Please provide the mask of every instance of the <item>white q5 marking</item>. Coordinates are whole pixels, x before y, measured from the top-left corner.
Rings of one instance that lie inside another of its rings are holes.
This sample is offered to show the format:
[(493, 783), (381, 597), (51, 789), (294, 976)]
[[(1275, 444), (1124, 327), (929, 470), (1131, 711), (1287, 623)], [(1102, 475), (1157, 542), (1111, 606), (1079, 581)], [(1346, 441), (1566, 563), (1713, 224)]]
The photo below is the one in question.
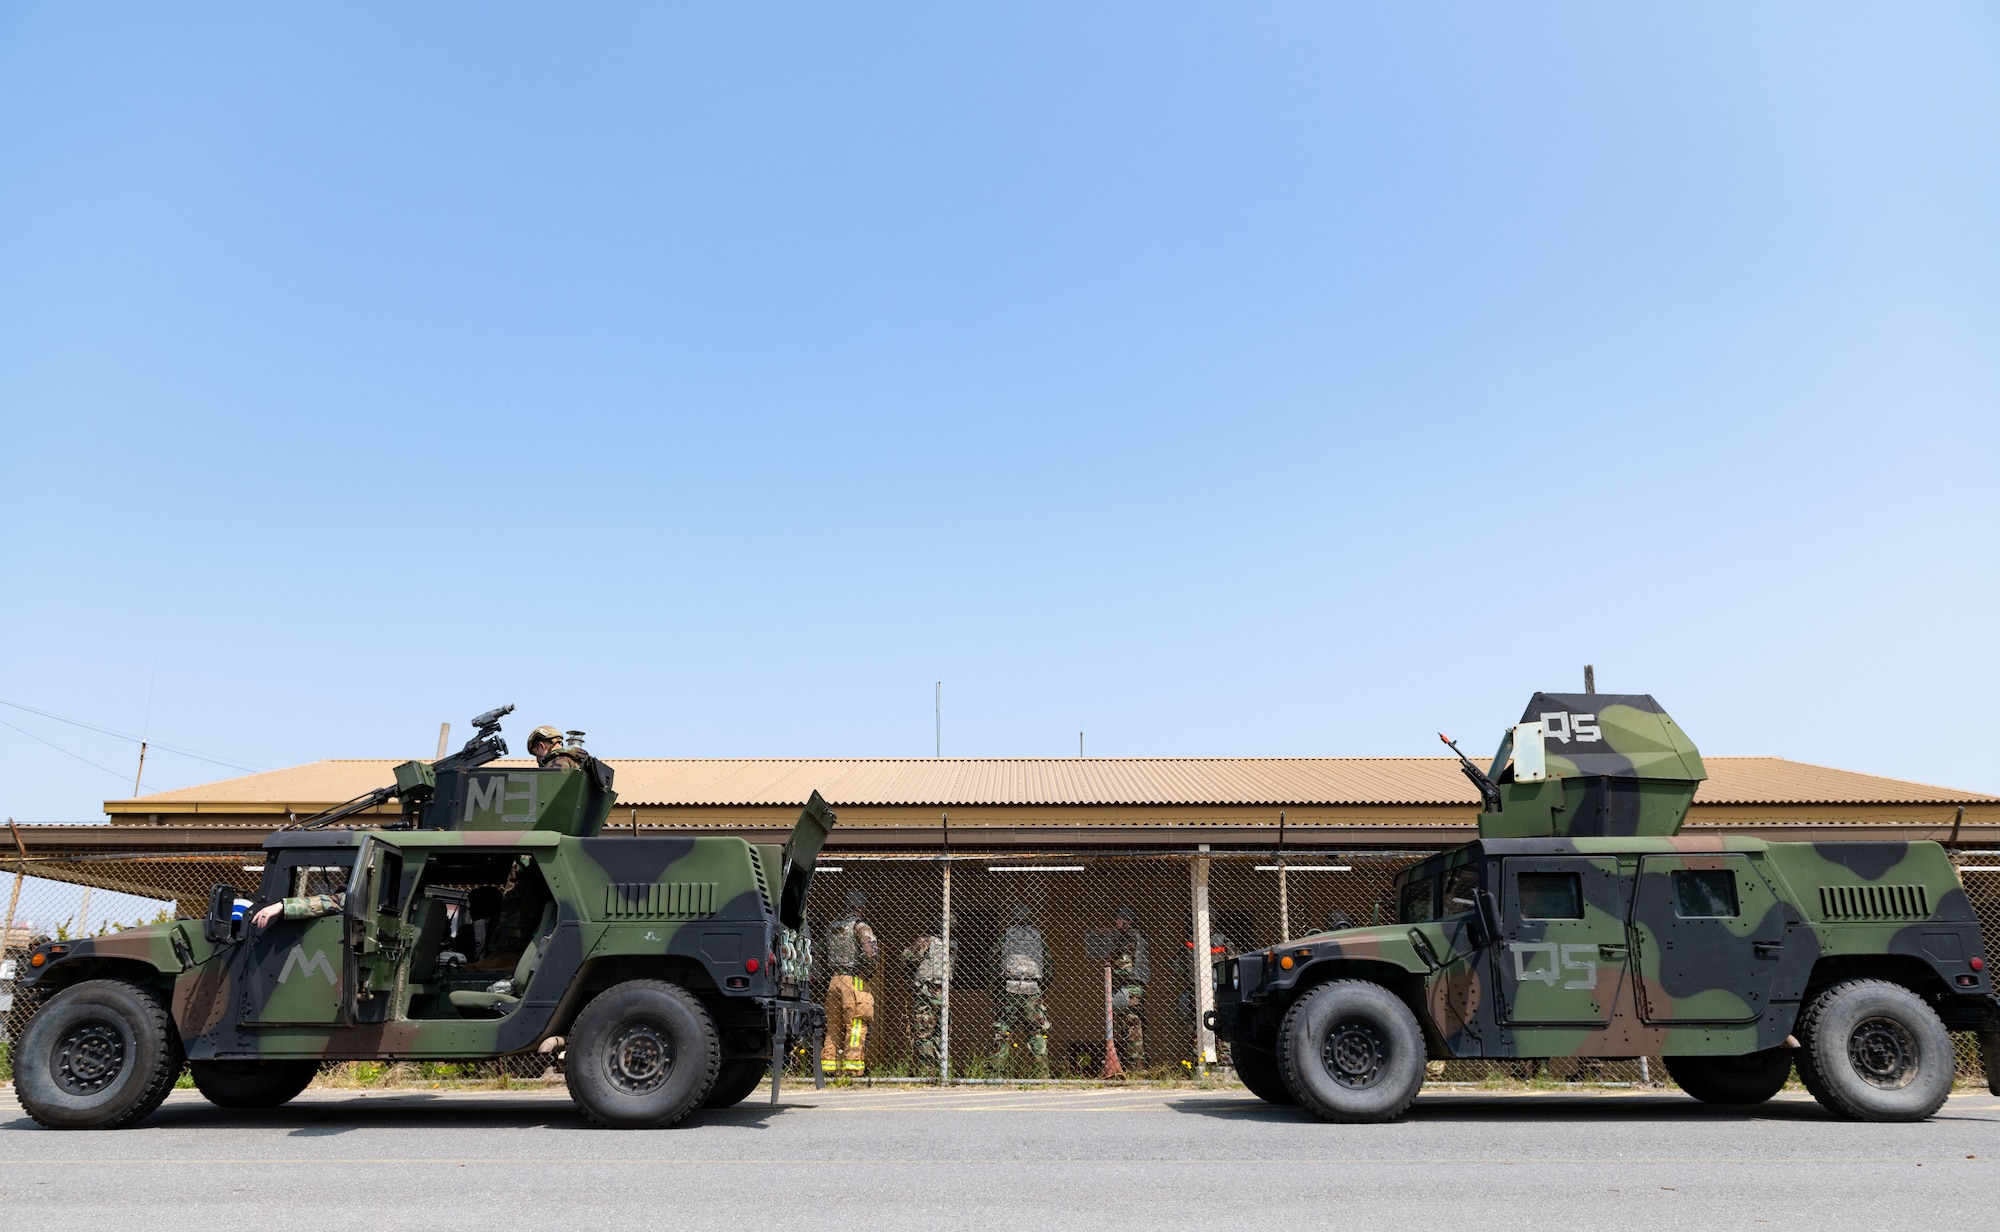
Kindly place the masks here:
[(1566, 744), (1573, 738), (1579, 742), (1596, 742), (1602, 739), (1600, 729), (1596, 722), (1597, 717), (1595, 713), (1544, 712), (1538, 716), (1543, 725), (1545, 737), (1559, 740)]
[(330, 985), (337, 985), (338, 981), (332, 966), (323, 950), (316, 951), (310, 960), (303, 957), (302, 946), (295, 946), (289, 953), (278, 978), (280, 984), (286, 983), (296, 966), (302, 975), (309, 977), (316, 971), (323, 973)]
[[(1540, 982), (1552, 988), (1556, 986), (1561, 972), (1583, 972), (1580, 976), (1562, 982), (1561, 987), (1568, 989), (1593, 989), (1597, 983), (1597, 962), (1594, 955), (1599, 947), (1594, 943), (1573, 943), (1569, 944), (1513, 942), (1507, 947), (1512, 951), (1515, 974), (1518, 982)], [(1547, 954), (1549, 964), (1529, 969), (1527, 955)], [(1577, 954), (1588, 955), (1579, 961)]]

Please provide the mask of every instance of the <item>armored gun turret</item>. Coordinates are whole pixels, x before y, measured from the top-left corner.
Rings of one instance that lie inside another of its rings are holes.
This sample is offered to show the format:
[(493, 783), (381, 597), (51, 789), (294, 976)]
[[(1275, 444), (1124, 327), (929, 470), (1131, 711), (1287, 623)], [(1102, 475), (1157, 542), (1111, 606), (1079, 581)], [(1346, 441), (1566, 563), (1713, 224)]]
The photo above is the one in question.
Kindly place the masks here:
[(1484, 838), (1669, 836), (1679, 832), (1699, 783), (1708, 777), (1696, 747), (1650, 695), (1537, 693), (1532, 697), (1519, 722), (1507, 731), (1487, 775), (1497, 790), (1498, 809), (1490, 807), (1479, 816), (1479, 832)]

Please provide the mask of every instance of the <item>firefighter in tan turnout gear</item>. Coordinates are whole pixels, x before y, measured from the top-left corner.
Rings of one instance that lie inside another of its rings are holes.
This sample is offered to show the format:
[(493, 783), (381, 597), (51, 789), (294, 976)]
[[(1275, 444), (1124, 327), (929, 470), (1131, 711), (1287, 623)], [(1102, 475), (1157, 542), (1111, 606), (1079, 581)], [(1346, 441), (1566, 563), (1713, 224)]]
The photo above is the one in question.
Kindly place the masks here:
[(856, 890), (848, 895), (849, 912), (828, 927), (822, 956), (830, 973), (825, 1004), (826, 1031), (821, 1060), (823, 1073), (859, 1076), (865, 1072), (868, 1033), (874, 1017), (875, 999), (872, 986), (880, 971), (880, 946), (874, 929), (858, 915), (866, 905), (866, 894)]

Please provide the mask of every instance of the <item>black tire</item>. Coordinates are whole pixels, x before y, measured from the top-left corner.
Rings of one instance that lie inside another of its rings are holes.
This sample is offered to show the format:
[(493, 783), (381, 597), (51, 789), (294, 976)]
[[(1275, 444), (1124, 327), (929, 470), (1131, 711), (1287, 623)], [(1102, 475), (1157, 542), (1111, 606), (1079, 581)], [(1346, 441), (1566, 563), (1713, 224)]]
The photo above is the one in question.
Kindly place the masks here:
[(320, 1062), (313, 1060), (218, 1060), (189, 1062), (190, 1073), (196, 1089), (213, 1105), (230, 1109), (266, 1109), (282, 1106), (303, 1091), (319, 1072)]
[(1281, 1106), (1291, 1106), (1297, 1102), (1286, 1086), (1279, 1062), (1271, 1053), (1243, 1043), (1238, 1043), (1232, 1046), (1231, 1061), (1237, 1077), (1250, 1092), (1268, 1103)]
[(1837, 984), (1820, 994), (1801, 1015), (1797, 1030), (1802, 1046), (1797, 1055), (1801, 1079), (1824, 1109), (1843, 1119), (1870, 1121), (1914, 1121), (1926, 1119), (1941, 1107), (1951, 1091), (1956, 1063), (1950, 1036), (1933, 1010), (1915, 994), (1899, 985), (1879, 980), (1853, 980)]
[(52, 996), (29, 1020), (13, 1056), (16, 1093), (24, 1109), (39, 1123), (53, 1129), (114, 1129), (134, 1124), (153, 1112), (170, 1092), (185, 1061), (180, 1041), (167, 1010), (146, 990), (121, 980), (101, 979), (79, 983)]
[(726, 1061), (722, 1063), (713, 1087), (702, 1104), (703, 1109), (719, 1109), (737, 1105), (761, 1086), (770, 1071), (770, 1061), (762, 1058), (746, 1058)]
[(1684, 1092), (1704, 1103), (1739, 1106), (1764, 1103), (1777, 1094), (1791, 1075), (1793, 1063), (1793, 1050), (1773, 1049), (1739, 1056), (1670, 1056), (1663, 1058), (1667, 1070)]
[(719, 1042), (711, 1018), (699, 1000), (677, 985), (659, 980), (635, 980), (613, 986), (587, 1005), (568, 1034), (567, 1086), (573, 1098), (589, 1121), (606, 1128), (655, 1128), (675, 1124), (701, 1105), (714, 1086), (720, 1066)]
[(1294, 1002), (1281, 1024), (1276, 1052), (1286, 1087), (1300, 1105), (1326, 1120), (1348, 1123), (1384, 1122), (1398, 1118), (1412, 1105), (1425, 1078), (1425, 1048), (1421, 1029), (1408, 1007), (1388, 989), (1368, 981), (1338, 980), (1321, 985)]

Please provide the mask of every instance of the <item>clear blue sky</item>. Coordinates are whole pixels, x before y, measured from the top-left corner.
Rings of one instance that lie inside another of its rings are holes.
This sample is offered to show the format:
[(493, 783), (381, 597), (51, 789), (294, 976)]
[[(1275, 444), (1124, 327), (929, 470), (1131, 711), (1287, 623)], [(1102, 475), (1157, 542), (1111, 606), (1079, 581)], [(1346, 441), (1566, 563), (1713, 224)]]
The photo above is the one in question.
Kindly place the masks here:
[[(1710, 754), (1770, 754), (1999, 791), (1995, 464), (2000, 452), (2000, 17), (1991, 5), (947, 6), (178, 6), (0, 6), (0, 414), (5, 420), (0, 698), (262, 768), (327, 757), (427, 755), (439, 724), (512, 700), (515, 743), (535, 722), (585, 728), (606, 756), (930, 755), (933, 680), (944, 680), (946, 754), (1009, 755), (1096, 755), (1433, 755), (1440, 727), (1484, 753), (1534, 689), (1575, 688), (1588, 661), (1606, 690), (1653, 692)], [(26, 821), (88, 820), (130, 788), (131, 745), (4, 706), (0, 718), (105, 770), (0, 727), (0, 810)], [(162, 753), (146, 769), (158, 789), (226, 776), (223, 767)]]

